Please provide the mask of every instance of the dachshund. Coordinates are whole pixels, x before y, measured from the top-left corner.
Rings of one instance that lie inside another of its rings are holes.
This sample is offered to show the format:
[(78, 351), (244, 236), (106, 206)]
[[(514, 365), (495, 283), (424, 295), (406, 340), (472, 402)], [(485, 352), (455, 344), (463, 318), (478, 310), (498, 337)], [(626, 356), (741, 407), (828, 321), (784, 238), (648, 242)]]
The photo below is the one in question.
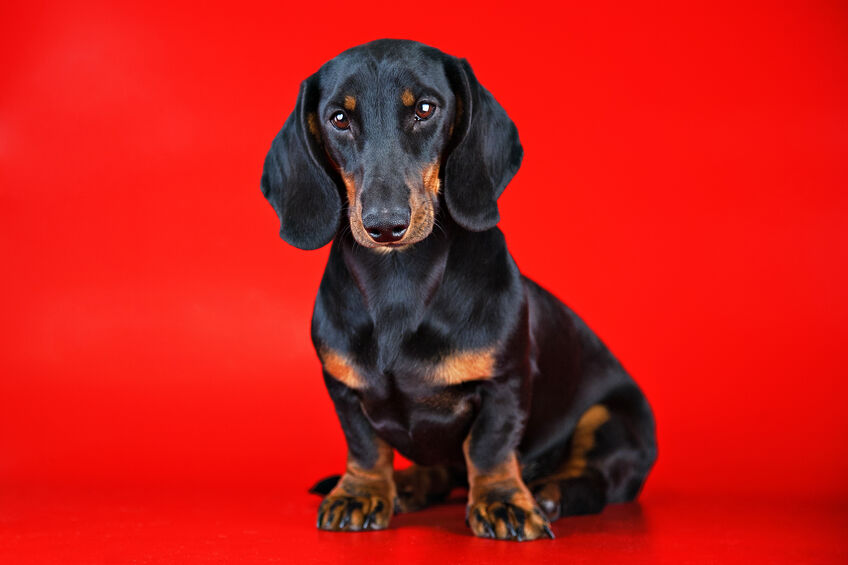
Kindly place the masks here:
[[(549, 522), (563, 516), (600, 512), (606, 505), (635, 499), (656, 459), (654, 414), (642, 392), (603, 343), (571, 309), (519, 272), (499, 228), (498, 198), (519, 168), (524, 154), (515, 125), (492, 95), (478, 82), (468, 62), (414, 41), (385, 39), (351, 48), (328, 62), (302, 82), (295, 107), (271, 145), (264, 162), (260, 189), (279, 217), (282, 240), (307, 251), (333, 243), (314, 307), (310, 333), (348, 446), (345, 474), (320, 482), (314, 490), (326, 495), (318, 510), (317, 528), (338, 532), (386, 529), (394, 512), (416, 510), (445, 499), (454, 487), (468, 487), (466, 521), (475, 536), (518, 541), (553, 537)], [(395, 450), (415, 464), (398, 472), (393, 468)]]

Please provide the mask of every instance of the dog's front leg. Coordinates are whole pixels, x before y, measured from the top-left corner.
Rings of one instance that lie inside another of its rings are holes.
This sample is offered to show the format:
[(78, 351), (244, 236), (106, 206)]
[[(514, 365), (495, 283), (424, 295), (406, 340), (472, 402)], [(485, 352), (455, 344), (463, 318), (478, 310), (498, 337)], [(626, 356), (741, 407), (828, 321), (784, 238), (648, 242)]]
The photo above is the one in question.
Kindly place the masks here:
[(548, 520), (538, 507), (533, 496), (522, 480), (516, 449), (520, 436), (521, 418), (514, 392), (501, 385), (487, 383), (482, 390), (480, 411), (463, 446), (468, 473), (469, 491), (467, 511), (467, 522), (474, 534), (480, 537), (519, 541), (532, 540), (544, 537), (554, 538)]
[(396, 490), (393, 478), (393, 450), (389, 445), (378, 438), (364, 414), (355, 391), (325, 372), (327, 387), (334, 404), (347, 442), (348, 450), (346, 470), (339, 482), (320, 504), (317, 525), (320, 529), (336, 531), (354, 531), (386, 529), (393, 514), (396, 495)]

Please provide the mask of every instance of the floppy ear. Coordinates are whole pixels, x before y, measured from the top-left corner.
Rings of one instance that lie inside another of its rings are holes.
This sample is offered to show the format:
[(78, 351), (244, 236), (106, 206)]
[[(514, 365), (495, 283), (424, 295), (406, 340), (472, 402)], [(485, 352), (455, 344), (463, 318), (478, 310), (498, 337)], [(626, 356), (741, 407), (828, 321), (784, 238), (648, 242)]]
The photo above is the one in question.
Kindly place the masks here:
[(296, 106), (273, 141), (265, 160), (261, 182), (261, 190), (281, 219), (280, 236), (288, 243), (301, 249), (310, 250), (324, 246), (332, 239), (339, 225), (341, 206), (339, 191), (329, 169), (329, 164), (320, 143), (316, 114), (318, 99), (317, 78), (313, 75), (302, 83)]
[(457, 99), (456, 120), (453, 137), (453, 147), (448, 156), (445, 173), (445, 196), (448, 209), (454, 220), (465, 229), (472, 231), (483, 231), (494, 227), (500, 219), (496, 201), (521, 165), (523, 153), (516, 127), (505, 111), (489, 92), (478, 82), (467, 60), (450, 57), (446, 65), (447, 74)]

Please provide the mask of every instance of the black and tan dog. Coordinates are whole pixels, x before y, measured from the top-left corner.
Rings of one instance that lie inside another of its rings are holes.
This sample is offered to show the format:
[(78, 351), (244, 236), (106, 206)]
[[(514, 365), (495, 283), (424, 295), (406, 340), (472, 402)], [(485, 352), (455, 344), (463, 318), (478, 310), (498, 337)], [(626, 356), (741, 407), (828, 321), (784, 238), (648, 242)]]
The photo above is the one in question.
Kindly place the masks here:
[[(476, 536), (527, 541), (552, 535), (548, 523), (559, 516), (599, 512), (608, 503), (630, 501), (638, 494), (656, 456), (653, 415), (644, 395), (596, 335), (565, 305), (518, 271), (498, 227), (497, 199), (519, 168), (523, 153), (515, 126), (489, 92), (478, 83), (468, 63), (416, 42), (382, 39), (343, 52), (302, 83), (296, 107), (273, 142), (264, 164), (261, 188), (281, 219), (280, 237), (300, 249), (316, 249), (334, 240), (314, 309), (311, 334), (348, 446), (347, 470), (320, 505), (317, 527), (328, 530), (370, 530), (386, 528), (394, 510), (411, 511), (445, 498), (454, 486), (468, 485), (467, 521)], [(393, 471), (393, 449), (418, 464), (405, 471)]]

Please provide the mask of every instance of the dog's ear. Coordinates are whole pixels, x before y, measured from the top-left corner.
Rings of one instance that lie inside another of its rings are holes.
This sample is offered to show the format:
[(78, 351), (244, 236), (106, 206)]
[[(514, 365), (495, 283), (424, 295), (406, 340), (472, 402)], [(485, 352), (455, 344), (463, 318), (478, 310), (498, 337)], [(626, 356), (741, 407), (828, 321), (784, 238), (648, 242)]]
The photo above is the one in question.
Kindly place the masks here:
[(288, 243), (301, 249), (310, 250), (324, 246), (333, 238), (339, 226), (341, 207), (339, 190), (332, 176), (332, 171), (320, 141), (316, 112), (318, 103), (318, 92), (317, 75), (313, 75), (302, 83), (295, 108), (272, 143), (265, 160), (261, 181), (262, 192), (279, 216), (281, 225), (279, 235)]
[(446, 71), (457, 100), (455, 124), (445, 170), (445, 196), (448, 209), (454, 220), (465, 229), (472, 231), (482, 231), (494, 227), (500, 219), (496, 201), (519, 168), (523, 157), (523, 151), (515, 125), (497, 101), (477, 80), (467, 60), (448, 57), (446, 64)]

